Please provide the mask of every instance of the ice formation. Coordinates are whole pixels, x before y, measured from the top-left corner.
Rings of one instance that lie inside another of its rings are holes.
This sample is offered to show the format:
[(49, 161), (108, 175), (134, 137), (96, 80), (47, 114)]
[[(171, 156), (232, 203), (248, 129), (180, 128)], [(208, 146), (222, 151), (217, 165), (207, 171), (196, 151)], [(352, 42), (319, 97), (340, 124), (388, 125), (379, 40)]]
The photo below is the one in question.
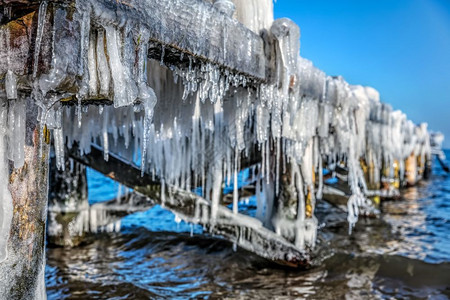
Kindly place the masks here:
[(260, 30), (264, 29), (269, 30), (272, 25), (273, 19), (273, 0), (233, 0), (236, 7), (236, 18), (243, 24), (248, 28), (255, 32), (259, 34)]
[[(274, 76), (265, 83), (187, 54), (189, 64), (173, 65), (165, 60), (164, 44), (160, 61), (147, 59), (150, 35), (156, 29), (135, 19), (113, 16), (94, 1), (78, 1), (73, 18), (77, 20), (80, 45), (67, 45), (69, 37), (61, 32), (54, 32), (62, 46), (54, 49), (52, 67), (45, 73), (38, 72), (39, 54), (47, 8), (45, 0), (40, 6), (33, 71), (33, 96), (41, 108), (40, 119), (53, 134), (57, 164), (63, 168), (65, 144), (78, 147), (82, 153), (89, 153), (92, 143), (102, 146), (105, 160), (112, 151), (130, 162), (139, 162), (143, 172), (150, 173), (163, 182), (161, 195), (165, 201), (173, 201), (164, 193), (165, 185), (187, 190), (201, 187), (202, 196), (211, 203), (210, 219), (212, 226), (228, 213), (220, 212), (223, 180), (236, 177), (240, 169), (245, 167), (243, 161), (257, 152), (261, 154), (257, 187), (257, 216), (265, 226), (294, 243), (300, 249), (314, 246), (317, 227), (314, 211), (315, 201), (322, 197), (322, 167), (344, 161), (349, 170), (348, 180), (352, 193), (348, 203), (348, 221), (353, 227), (361, 211), (372, 209), (367, 197), (373, 192), (368, 188), (360, 162), (362, 158), (374, 164), (375, 171), (399, 162), (400, 173), (405, 172), (404, 161), (413, 153), (424, 161), (430, 150), (426, 125), (416, 126), (400, 112), (381, 102), (377, 91), (368, 87), (350, 85), (341, 77), (330, 77), (300, 56), (300, 29), (287, 18), (273, 21), (271, 0), (262, 1), (263, 6), (257, 6), (255, 1), (235, 1), (239, 20), (256, 32), (263, 29), (271, 41)], [(13, 72), (7, 71), (0, 115), (0, 149), (0, 180), (1, 204), (0, 243), (7, 232), (12, 206), (7, 186), (8, 158), (18, 167), (23, 163), (23, 146), (25, 134), (24, 113), (24, 100), (17, 96), (17, 82)], [(58, 89), (65, 84), (68, 74), (76, 76), (78, 89), (58, 93)], [(110, 99), (113, 105), (99, 106), (83, 106), (83, 101)], [(234, 218), (237, 213), (238, 200), (235, 186), (233, 205)], [(162, 16), (159, 36), (170, 35), (165, 30)], [(133, 2), (137, 10), (148, 1)], [(287, 176), (288, 185), (280, 186), (282, 176)], [(4, 245), (0, 244), (0, 259), (4, 258)], [(68, 100), (75, 102), (74, 106), (61, 105)], [(175, 9), (181, 2), (173, 1), (169, 4)], [(280, 196), (285, 190), (287, 196), (282, 202)], [(380, 181), (382, 174), (378, 172), (375, 180)], [(75, 68), (70, 60), (78, 58)], [(221, 25), (219, 20), (207, 26)]]
[(7, 135), (8, 131), (7, 118), (7, 110), (5, 107), (7, 103), (2, 103), (0, 114), (0, 200), (1, 198), (0, 207), (0, 262), (4, 261), (7, 257), (7, 243), (9, 236), (13, 213), (12, 197), (8, 188), (9, 170), (7, 160)]

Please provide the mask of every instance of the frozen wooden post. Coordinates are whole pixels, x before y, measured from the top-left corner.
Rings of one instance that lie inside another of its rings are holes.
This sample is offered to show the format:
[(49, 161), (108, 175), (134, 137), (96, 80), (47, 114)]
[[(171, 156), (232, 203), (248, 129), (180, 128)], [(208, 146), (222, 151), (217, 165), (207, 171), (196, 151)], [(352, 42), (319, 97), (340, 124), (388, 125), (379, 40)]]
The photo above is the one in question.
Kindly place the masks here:
[(65, 161), (65, 166), (64, 170), (58, 170), (56, 166), (55, 158), (53, 157), (50, 162), (50, 181), (47, 237), (50, 244), (67, 247), (75, 247), (82, 243), (88, 233), (95, 233), (99, 231), (111, 231), (119, 228), (121, 218), (127, 215), (135, 212), (147, 210), (153, 206), (155, 201), (147, 197), (136, 193), (132, 193), (104, 202), (89, 205), (86, 172), (86, 166), (69, 157)]
[(414, 186), (417, 182), (417, 159), (414, 153), (410, 153), (412, 154), (405, 160), (405, 176), (406, 184), (409, 186)]
[[(278, 179), (276, 174), (266, 174), (266, 176), (273, 176), (274, 181), (278, 180), (279, 192), (276, 201), (276, 213), (274, 213), (273, 224), (274, 228), (277, 233), (293, 243), (300, 249), (314, 246), (316, 223), (313, 216), (315, 199), (314, 186), (314, 155), (315, 139), (312, 135), (306, 142), (306, 146), (302, 160), (291, 159), (291, 161), (282, 161), (283, 153), (277, 158), (270, 159), (277, 164)], [(298, 94), (300, 88), (298, 74), (298, 60), (300, 49), (300, 28), (291, 20), (284, 18), (274, 21), (270, 29), (273, 40), (273, 53), (270, 57), (274, 59), (273, 63), (278, 74), (285, 74), (286, 80), (274, 75), (273, 79), (278, 79), (278, 88), (285, 97)], [(281, 144), (295, 142), (283, 137), (274, 139), (274, 143), (279, 143), (268, 147), (277, 149), (281, 152)], [(297, 101), (304, 101), (300, 97)], [(312, 95), (319, 98), (319, 95)], [(310, 235), (311, 231), (315, 233)]]
[[(363, 158), (360, 159), (361, 168), (362, 168), (367, 186), (368, 190), (371, 191), (379, 191), (381, 186), (379, 178), (378, 179), (375, 175), (376, 171), (375, 168), (374, 163), (370, 155), (368, 157), (368, 162)], [(376, 208), (379, 208), (381, 202), (380, 197), (378, 194), (376, 194), (372, 196), (367, 197), (372, 201)]]
[(381, 190), (383, 198), (394, 198), (399, 197), (400, 193), (399, 191), (400, 185), (400, 166), (398, 160), (394, 160), (390, 165), (386, 164), (383, 165), (381, 175)]
[[(0, 50), (0, 75), (7, 80), (2, 81), (5, 91), (0, 93), (0, 137), (2, 141), (0, 165), (2, 169), (2, 190), (0, 206), (1, 228), (0, 244), (2, 248), (0, 260), (0, 297), (4, 299), (44, 299), (46, 294), (44, 281), (45, 263), (45, 235), (47, 211), (48, 181), (48, 167), (49, 147), (43, 134), (44, 126), (38, 119), (38, 105), (31, 96), (25, 82), (32, 70), (30, 60), (33, 54), (34, 42), (37, 26), (37, 18), (32, 1), (7, 1), (9, 7), (3, 10), (11, 12), (9, 16), (4, 16), (3, 20), (7, 20), (0, 28), (1, 43)], [(2, 12), (5, 3), (1, 4)]]
[[(46, 293), (44, 280), (45, 262), (45, 234), (47, 211), (48, 156), (50, 147), (43, 141), (41, 124), (37, 120), (38, 107), (29, 97), (26, 104), (26, 134), (24, 152), (24, 163), (22, 167), (14, 168), (10, 163), (9, 174), (9, 185), (8, 189), (12, 200), (12, 217), (5, 256), (0, 264), (0, 295), (6, 299), (43, 299)], [(4, 197), (1, 201), (7, 201)]]
[(58, 170), (56, 164), (56, 159), (53, 157), (50, 164), (50, 183), (49, 198), (48, 221), (48, 233), (49, 243), (61, 246), (75, 246), (82, 242), (85, 233), (90, 229), (86, 226), (89, 220), (89, 209), (86, 170), (85, 166), (69, 158), (65, 162), (64, 170)]

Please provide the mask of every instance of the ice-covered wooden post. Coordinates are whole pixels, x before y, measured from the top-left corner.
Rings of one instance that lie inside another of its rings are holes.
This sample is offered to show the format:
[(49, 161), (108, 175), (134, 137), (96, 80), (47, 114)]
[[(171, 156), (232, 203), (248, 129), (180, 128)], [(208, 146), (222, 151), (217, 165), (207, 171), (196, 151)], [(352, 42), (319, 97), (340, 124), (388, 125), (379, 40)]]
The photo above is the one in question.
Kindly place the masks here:
[[(313, 246), (315, 238), (315, 221), (313, 217), (314, 195), (314, 181), (313, 158), (314, 139), (311, 135), (306, 141), (307, 145), (301, 160), (292, 159), (288, 162), (282, 162), (279, 158), (275, 158), (277, 171), (274, 180), (279, 181), (279, 191), (276, 208), (276, 212), (272, 221), (276, 232), (294, 243), (299, 249), (303, 249), (307, 246)], [(274, 21), (270, 29), (274, 44), (275, 72), (273, 76), (281, 97), (285, 99), (292, 97), (297, 101), (304, 101), (300, 96), (299, 72), (300, 28), (291, 20), (284, 18)], [(274, 143), (279, 143), (276, 148), (281, 149), (280, 144), (284, 143), (284, 139), (289, 140), (289, 136), (274, 137)], [(294, 141), (285, 141), (289, 143)], [(283, 128), (283, 132), (287, 129)]]
[(58, 170), (56, 164), (56, 159), (52, 157), (50, 167), (50, 187), (49, 194), (48, 233), (49, 243), (55, 244), (61, 246), (75, 246), (82, 242), (84, 235), (89, 229), (87, 225), (89, 224), (89, 209), (86, 171), (86, 167), (69, 158), (65, 162), (64, 170)]
[[(14, 147), (14, 151), (23, 151), (24, 156), (23, 165), (15, 167), (3, 157), (0, 163), (2, 169), (1, 190), (2, 226), (0, 268), (0, 295), (6, 299), (41, 299), (45, 297), (44, 273), (45, 269), (45, 236), (47, 205), (48, 151), (48, 146), (43, 140), (41, 124), (37, 120), (37, 113), (38, 109), (33, 100), (29, 99), (26, 103), (26, 128), (19, 129), (26, 131), (24, 144), (11, 144), (11, 137), (8, 143), (8, 147)], [(4, 154), (6, 153), (3, 147), (0, 151)], [(12, 117), (10, 109), (8, 116)], [(14, 115), (16, 119), (22, 116)], [(4, 113), (4, 105), (1, 113)], [(12, 130), (11, 126), (6, 130)], [(23, 150), (15, 147), (23, 147)], [(5, 181), (10, 183), (5, 185)], [(0, 137), (5, 139), (4, 135)]]
[(5, 299), (45, 299), (44, 273), (45, 269), (45, 232), (47, 211), (48, 177), (48, 146), (43, 135), (43, 124), (38, 121), (39, 108), (27, 88), (27, 78), (31, 75), (33, 51), (36, 47), (34, 39), (37, 31), (37, 12), (33, 11), (32, 1), (28, 1), (25, 6), (23, 1), (8, 1), (8, 7), (1, 5), (2, 11), (9, 12), (9, 16), (4, 16), (3, 20), (7, 20), (0, 28), (0, 74), (2, 78), (0, 96), (0, 298)]
[(1, 194), (0, 277), (0, 295), (6, 299), (38, 299), (45, 298), (44, 274), (45, 270), (45, 232), (47, 213), (48, 187), (48, 168), (50, 133), (49, 128), (55, 126), (54, 117), (48, 112), (67, 91), (73, 91), (79, 68), (79, 48), (68, 48), (67, 45), (75, 45), (74, 41), (79, 40), (80, 33), (79, 16), (70, 13), (72, 8), (60, 2), (11, 0), (2, 2), (2, 6), (4, 13), (0, 30), (0, 74), (3, 78), (0, 95), (1, 113), (0, 139), (1, 143), (1, 174), (0, 178)]

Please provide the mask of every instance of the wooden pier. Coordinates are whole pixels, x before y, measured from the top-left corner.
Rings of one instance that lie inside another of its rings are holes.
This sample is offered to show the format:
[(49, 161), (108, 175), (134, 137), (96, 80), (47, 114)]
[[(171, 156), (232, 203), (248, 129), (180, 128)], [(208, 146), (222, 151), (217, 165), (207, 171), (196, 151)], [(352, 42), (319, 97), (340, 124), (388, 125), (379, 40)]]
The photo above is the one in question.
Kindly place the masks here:
[[(309, 263), (318, 227), (314, 214), (316, 201), (329, 200), (348, 209), (350, 230), (360, 215), (377, 215), (381, 197), (395, 197), (402, 186), (416, 184), (425, 174), (431, 160), (430, 138), (425, 125), (416, 126), (403, 114), (380, 102), (378, 92), (372, 88), (350, 85), (343, 78), (328, 76), (300, 55), (300, 28), (289, 19), (273, 20), (272, 0), (261, 0), (260, 7), (254, 7), (251, 1), (157, 0), (3, 0), (0, 33), (0, 282), (0, 294), (8, 299), (44, 298), (45, 237), (47, 220), (49, 241), (63, 246), (76, 246), (87, 233), (100, 231), (127, 214), (159, 204), (185, 221), (202, 225), (209, 234), (216, 235), (260, 256), (284, 265), (301, 268)], [(90, 207), (88, 202), (85, 167), (90, 167), (133, 190), (133, 197)], [(248, 168), (255, 170), (256, 218), (239, 213), (237, 173)], [(232, 208), (224, 206), (223, 181), (234, 181)], [(338, 184), (327, 182), (331, 178), (338, 180)], [(48, 178), (50, 160), (50, 184)]]

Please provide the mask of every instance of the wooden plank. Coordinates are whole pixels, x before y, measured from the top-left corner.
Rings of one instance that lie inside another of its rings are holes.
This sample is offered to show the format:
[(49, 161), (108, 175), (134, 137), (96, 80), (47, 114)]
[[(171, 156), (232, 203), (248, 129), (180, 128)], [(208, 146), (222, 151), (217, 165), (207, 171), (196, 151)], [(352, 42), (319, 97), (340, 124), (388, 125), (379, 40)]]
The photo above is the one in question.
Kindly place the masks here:
[(281, 264), (296, 267), (307, 265), (309, 258), (308, 254), (300, 250), (280, 236), (264, 227), (258, 220), (241, 214), (233, 214), (227, 207), (219, 206), (216, 223), (211, 224), (209, 217), (211, 202), (191, 192), (186, 191), (166, 185), (163, 191), (160, 181), (155, 181), (151, 175), (145, 174), (141, 177), (141, 171), (136, 167), (110, 154), (108, 162), (104, 161), (102, 151), (96, 147), (92, 147), (91, 153), (83, 156), (79, 155), (75, 149), (68, 150), (70, 157), (94, 169), (112, 179), (131, 188), (135, 191), (153, 199), (158, 203), (189, 222), (198, 223), (209, 229), (210, 233), (221, 236), (243, 248), (256, 254)]

